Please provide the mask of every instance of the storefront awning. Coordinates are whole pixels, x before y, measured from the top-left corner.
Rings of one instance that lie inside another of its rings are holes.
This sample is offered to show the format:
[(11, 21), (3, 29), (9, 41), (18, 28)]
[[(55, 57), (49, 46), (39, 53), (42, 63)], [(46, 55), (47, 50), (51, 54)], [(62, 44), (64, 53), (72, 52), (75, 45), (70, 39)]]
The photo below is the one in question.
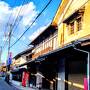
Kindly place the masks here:
[(45, 59), (49, 57), (49, 56), (56, 55), (58, 56), (59, 53), (59, 57), (61, 55), (62, 56), (64, 54), (69, 52), (69, 50), (73, 50), (73, 45), (71, 44), (66, 46), (62, 48), (60, 48), (58, 49), (50, 52), (41, 56), (37, 58), (38, 59), (34, 61), (37, 62), (35, 63), (45, 61)]
[[(40, 62), (45, 61), (47, 57), (48, 58), (50, 56), (56, 55), (59, 56), (57, 55), (62, 56), (66, 54), (70, 55), (68, 54), (72, 53), (74, 53), (72, 52), (76, 50), (73, 48), (79, 46), (81, 49), (82, 45), (83, 44), (89, 42), (90, 42), (90, 41), (89, 37), (88, 39), (83, 38), (76, 41), (73, 41), (72, 43), (68, 45), (63, 47), (64, 48), (59, 48), (46, 54), (42, 55), (35, 59), (34, 60), (30, 60), (27, 62), (18, 66), (18, 67), (22, 67), (22, 66), (30, 64), (28, 65), (30, 65), (34, 63), (34, 64)], [(70, 53), (70, 51), (71, 51), (71, 52)]]
[[(63, 47), (64, 48), (59, 48), (55, 50), (43, 55), (39, 57), (35, 60), (36, 64), (38, 62), (46, 61), (44, 60), (50, 56), (52, 56), (53, 58), (54, 55), (59, 56), (63, 56), (64, 55), (65, 57), (65, 53), (67, 55), (68, 54), (69, 56), (71, 52), (71, 54), (75, 52), (76, 53), (78, 52), (74, 49), (75, 47), (79, 48), (84, 49), (84, 47), (88, 48), (87, 47), (88, 46), (84, 46), (83, 48), (82, 44), (85, 44), (90, 43), (90, 39), (88, 38), (89, 39), (83, 38), (81, 39), (80, 39), (76, 41), (75, 41), (68, 45)], [(90, 49), (86, 49), (88, 50)], [(81, 53), (81, 52), (80, 51), (80, 53)]]

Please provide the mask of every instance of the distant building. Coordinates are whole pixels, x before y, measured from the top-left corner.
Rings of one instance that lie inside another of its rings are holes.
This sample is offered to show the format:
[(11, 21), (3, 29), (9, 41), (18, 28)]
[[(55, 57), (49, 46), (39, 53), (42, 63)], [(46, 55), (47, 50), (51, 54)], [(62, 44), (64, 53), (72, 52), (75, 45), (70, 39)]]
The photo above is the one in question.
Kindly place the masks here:
[(13, 62), (11, 66), (11, 71), (13, 79), (14, 80), (19, 81), (21, 84), (22, 80), (22, 76), (24, 71), (26, 71), (27, 67), (27, 65), (23, 65), (23, 64), (28, 62), (30, 60), (32, 51), (32, 47), (30, 48), (29, 48), (26, 50), (18, 54), (14, 57), (13, 58), (12, 62), (13, 60)]
[(12, 65), (13, 63), (13, 66), (17, 67), (25, 63), (29, 60), (30, 60), (30, 57), (32, 52), (32, 48), (30, 48), (26, 50), (17, 54), (15, 57), (14, 56), (12, 61), (13, 61)]
[[(30, 68), (31, 73), (35, 74), (33, 76), (34, 83), (32, 84), (38, 88), (45, 89), (49, 90), (48, 89), (52, 90), (50, 89), (53, 88), (54, 90), (55, 86), (53, 85), (52, 87), (52, 83), (56, 84), (53, 82), (54, 77), (55, 79), (56, 71), (55, 72), (56, 67), (54, 70), (53, 65), (53, 58), (51, 61), (51, 56), (49, 57), (47, 57), (47, 54), (52, 53), (52, 51), (53, 51), (59, 48), (58, 45), (58, 33), (57, 26), (51, 24), (51, 25), (48, 26), (43, 32), (38, 35), (39, 36), (35, 38), (30, 44), (31, 45), (35, 46), (34, 47), (32, 51), (33, 52), (32, 57), (33, 62), (30, 63), (32, 64), (27, 66), (29, 67), (30, 65), (31, 70)], [(48, 63), (49, 63), (51, 62), (51, 63), (49, 66)], [(42, 57), (45, 56), (44, 58)]]

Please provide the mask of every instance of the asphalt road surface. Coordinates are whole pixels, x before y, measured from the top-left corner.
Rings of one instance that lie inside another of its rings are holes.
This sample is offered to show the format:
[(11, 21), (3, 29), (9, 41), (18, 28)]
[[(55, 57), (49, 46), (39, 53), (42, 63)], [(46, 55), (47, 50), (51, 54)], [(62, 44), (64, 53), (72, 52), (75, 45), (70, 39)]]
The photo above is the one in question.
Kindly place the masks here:
[(0, 90), (21, 90), (19, 89), (18, 89), (15, 87), (6, 83), (4, 80), (0, 79)]

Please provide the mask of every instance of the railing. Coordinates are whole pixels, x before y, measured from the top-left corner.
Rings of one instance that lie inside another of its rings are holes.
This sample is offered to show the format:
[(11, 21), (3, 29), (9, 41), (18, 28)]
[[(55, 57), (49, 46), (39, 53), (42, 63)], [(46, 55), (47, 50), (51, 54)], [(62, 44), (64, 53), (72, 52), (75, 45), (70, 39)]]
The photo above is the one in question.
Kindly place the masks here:
[[(32, 55), (32, 59), (34, 59), (37, 58), (39, 56), (47, 53), (49, 52), (56, 49), (57, 48), (57, 39), (55, 43), (55, 38), (57, 38), (57, 32), (53, 36), (50, 36), (51, 37), (45, 40), (43, 43), (40, 43), (38, 46), (35, 47), (33, 55)], [(55, 44), (56, 44), (56, 45)], [(56, 47), (55, 47), (56, 46)]]
[(45, 54), (51, 51), (52, 50), (54, 49), (51, 47), (49, 47), (37, 53), (32, 55), (32, 59), (36, 58), (41, 55)]

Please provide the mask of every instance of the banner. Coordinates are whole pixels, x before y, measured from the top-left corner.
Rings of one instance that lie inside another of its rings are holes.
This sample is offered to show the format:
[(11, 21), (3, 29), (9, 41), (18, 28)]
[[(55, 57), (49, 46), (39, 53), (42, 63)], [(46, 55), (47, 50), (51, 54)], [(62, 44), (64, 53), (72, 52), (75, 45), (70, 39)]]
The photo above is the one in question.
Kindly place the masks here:
[(29, 73), (27, 72), (23, 72), (22, 79), (22, 86), (26, 87), (27, 86), (29, 85)]

